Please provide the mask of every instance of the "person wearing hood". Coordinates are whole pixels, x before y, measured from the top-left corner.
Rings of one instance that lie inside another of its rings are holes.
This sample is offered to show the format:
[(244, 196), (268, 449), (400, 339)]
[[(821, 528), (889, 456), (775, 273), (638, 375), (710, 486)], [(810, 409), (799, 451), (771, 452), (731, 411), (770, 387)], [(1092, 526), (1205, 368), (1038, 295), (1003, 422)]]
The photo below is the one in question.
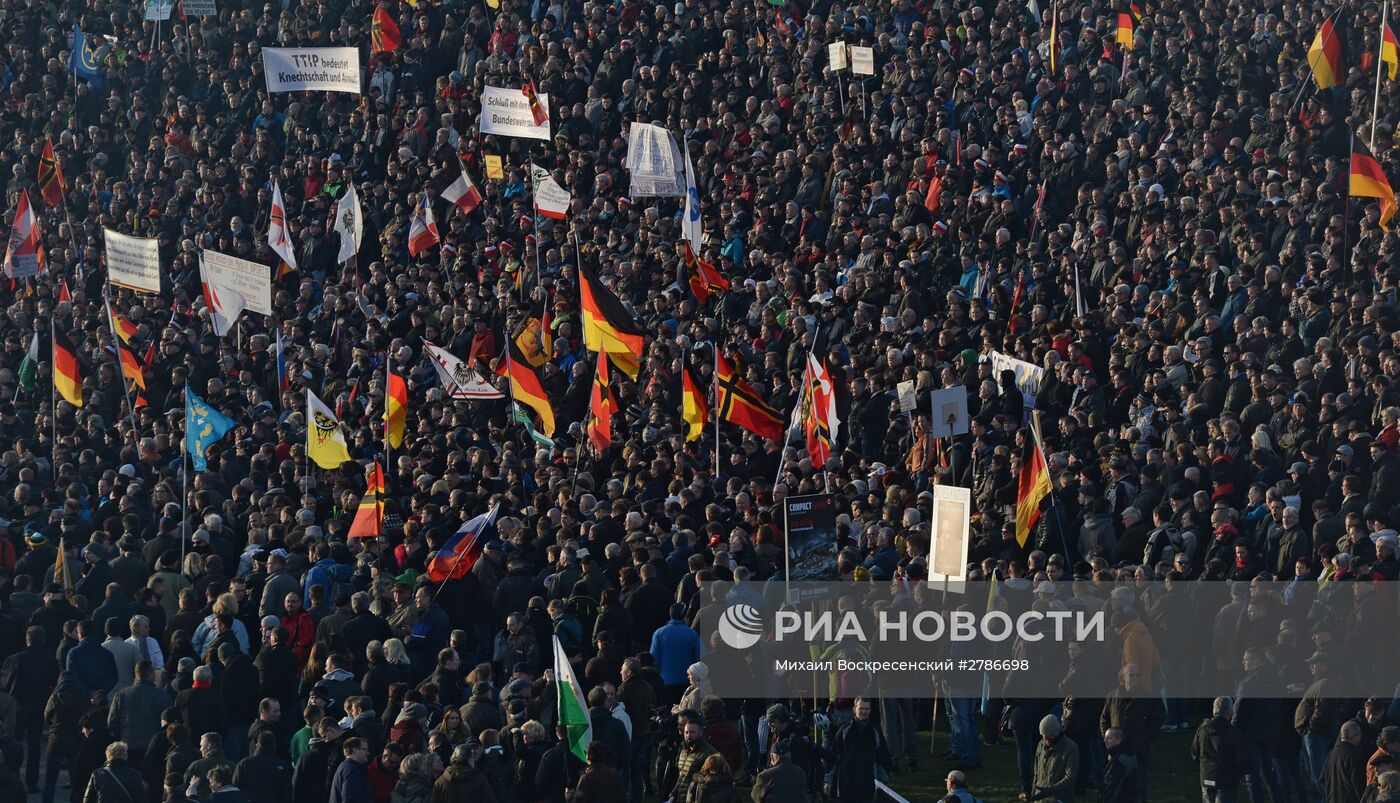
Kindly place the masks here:
[(351, 697), (360, 695), (360, 687), (349, 667), (350, 658), (334, 652), (325, 661), (326, 674), (314, 685), (314, 690), (319, 691), (323, 697), (330, 701), (330, 705), (327, 709), (327, 714), (339, 718), (345, 714), (345, 702)]
[(1368, 769), (1361, 743), (1362, 730), (1359, 724), (1349, 720), (1341, 726), (1338, 740), (1326, 757), (1321, 774), (1320, 786), (1327, 803), (1359, 803), (1367, 792), (1368, 784)]
[(1036, 748), (1033, 777), (1033, 790), (1029, 800), (1052, 800), (1058, 803), (1073, 803), (1079, 762), (1077, 746), (1072, 739), (1062, 734), (1059, 718), (1052, 714), (1048, 714), (1040, 721), (1039, 731), (1042, 738)]
[(455, 747), (450, 764), (434, 784), (431, 803), (458, 803), (458, 801), (471, 801), (475, 803), (497, 803), (497, 798), (486, 775), (474, 766), (472, 748), (465, 744)]
[(1137, 764), (1136, 759), (1128, 750), (1124, 742), (1124, 734), (1121, 728), (1110, 728), (1104, 731), (1103, 742), (1106, 759), (1098, 793), (1098, 803), (1134, 803), (1138, 797)]
[(330, 782), (342, 758), (340, 746), (344, 732), (337, 721), (328, 716), (319, 722), (317, 729), (318, 736), (309, 741), (306, 753), (302, 755), (296, 765), (293, 778), (293, 792), (295, 801), (324, 801), (328, 792)]
[(1234, 706), (1230, 697), (1218, 697), (1213, 701), (1212, 716), (1204, 721), (1196, 732), (1190, 750), (1191, 758), (1198, 763), (1203, 802), (1208, 803), (1233, 803), (1236, 799), (1239, 785), (1249, 767), (1249, 744), (1243, 733), (1231, 723)]
[(384, 730), (382, 718), (373, 708), (372, 700), (367, 695), (355, 695), (345, 701), (346, 716), (342, 722), (342, 727), (353, 736), (366, 739), (369, 743), (372, 756), (378, 756), (387, 742), (387, 736)]
[(401, 745), (408, 754), (422, 751), (426, 743), (428, 710), (421, 702), (407, 703), (399, 713), (389, 735), (391, 741)]

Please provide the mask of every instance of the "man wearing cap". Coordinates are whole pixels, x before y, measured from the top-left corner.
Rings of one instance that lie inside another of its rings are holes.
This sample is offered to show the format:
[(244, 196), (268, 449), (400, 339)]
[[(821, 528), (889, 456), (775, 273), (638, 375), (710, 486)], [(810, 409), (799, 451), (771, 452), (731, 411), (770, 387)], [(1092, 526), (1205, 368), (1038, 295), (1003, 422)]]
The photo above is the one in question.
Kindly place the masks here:
[(16, 573), (25, 574), (31, 577), (36, 586), (44, 582), (47, 570), (54, 566), (57, 555), (57, 548), (49, 543), (48, 538), (41, 532), (36, 531), (28, 534), (25, 539), (29, 550), (17, 560), (15, 569)]
[(1039, 723), (1040, 740), (1037, 744), (1035, 753), (1032, 789), (1031, 793), (1020, 795), (1022, 800), (1050, 800), (1059, 803), (1073, 803), (1079, 762), (1077, 745), (1068, 737), (1063, 735), (1059, 719), (1053, 714), (1046, 714)]

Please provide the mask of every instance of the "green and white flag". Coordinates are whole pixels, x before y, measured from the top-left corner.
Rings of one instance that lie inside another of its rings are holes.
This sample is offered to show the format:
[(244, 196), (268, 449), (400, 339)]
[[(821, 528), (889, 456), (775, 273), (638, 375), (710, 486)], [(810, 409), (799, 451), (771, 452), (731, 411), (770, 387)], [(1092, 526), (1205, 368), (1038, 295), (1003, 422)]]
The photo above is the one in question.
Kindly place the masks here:
[(538, 444), (548, 449), (552, 449), (556, 446), (553, 440), (545, 436), (536, 430), (529, 416), (521, 407), (518, 403), (512, 403), (513, 417), (516, 422), (522, 424), (532, 439)]
[(592, 739), (592, 726), (582, 690), (557, 635), (553, 639), (554, 670), (558, 703), (558, 722), (565, 727), (570, 751), (582, 761), (586, 761), (587, 748)]
[(39, 338), (37, 332), (32, 337), (27, 353), (23, 359), (18, 371), (19, 380), (24, 389), (32, 393), (35, 389), (36, 383), (37, 364), (40, 350)]

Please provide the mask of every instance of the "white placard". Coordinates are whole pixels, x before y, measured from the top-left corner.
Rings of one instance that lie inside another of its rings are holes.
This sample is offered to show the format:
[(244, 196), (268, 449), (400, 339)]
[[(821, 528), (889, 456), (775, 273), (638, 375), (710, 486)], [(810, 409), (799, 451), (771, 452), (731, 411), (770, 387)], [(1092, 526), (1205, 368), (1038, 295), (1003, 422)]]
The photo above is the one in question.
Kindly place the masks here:
[(914, 410), (916, 406), (916, 388), (914, 380), (905, 380), (898, 383), (896, 389), (901, 413), (908, 413)]
[(548, 96), (542, 92), (537, 95), (539, 102), (546, 114), (545, 125), (536, 125), (526, 97), (520, 89), (488, 86), (483, 87), (479, 129), (482, 134), (487, 134), (544, 140), (550, 140), (550, 130), (548, 115), (550, 109)]
[(667, 196), (684, 197), (686, 189), (681, 160), (681, 152), (670, 132), (662, 127), (633, 121), (628, 132), (628, 148), (625, 165), (630, 174), (629, 194), (633, 197), (646, 197)]
[(833, 72), (843, 70), (848, 66), (846, 48), (846, 43), (842, 42), (834, 42), (827, 45), (828, 59), (828, 69)]
[(968, 390), (964, 385), (956, 387), (934, 390), (931, 395), (931, 410), (932, 422), (930, 432), (934, 437), (951, 437), (969, 432)]
[(172, 15), (174, 0), (148, 0), (145, 7), (144, 19), (148, 21), (166, 21), (170, 19)]
[(1036, 399), (1043, 381), (1045, 370), (1037, 365), (1009, 356), (994, 350), (990, 355), (994, 381), (1000, 386), (1002, 370), (1010, 370), (1014, 372), (1017, 387), (1022, 391), (1026, 407), (1030, 409), (1035, 407)]
[(267, 91), (271, 93), (313, 90), (361, 94), (361, 74), (358, 48), (350, 47), (332, 48), (263, 48), (263, 62)]
[(945, 485), (934, 485), (932, 491), (934, 496), (930, 526), (931, 536), (928, 577), (930, 587), (962, 594), (966, 582), (972, 500), (970, 489)]
[(186, 16), (218, 16), (216, 0), (181, 0), (181, 8)]
[(104, 229), (105, 254), (109, 279), (112, 284), (132, 290), (157, 294), (161, 292), (159, 253), (159, 240), (128, 236), (109, 229)]
[(208, 250), (203, 250), (205, 270), (209, 280), (222, 287), (236, 291), (245, 299), (245, 310), (265, 315), (272, 315), (272, 294), (271, 269), (266, 265)]
[(851, 68), (854, 75), (873, 75), (875, 71), (874, 64), (874, 53), (871, 47), (851, 46), (850, 51)]

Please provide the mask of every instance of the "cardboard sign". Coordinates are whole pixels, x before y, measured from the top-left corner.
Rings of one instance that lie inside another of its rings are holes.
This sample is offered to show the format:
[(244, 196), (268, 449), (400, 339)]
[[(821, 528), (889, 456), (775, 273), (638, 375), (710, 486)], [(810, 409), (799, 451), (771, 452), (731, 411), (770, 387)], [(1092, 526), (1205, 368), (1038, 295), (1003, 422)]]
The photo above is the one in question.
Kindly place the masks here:
[(970, 489), (936, 484), (933, 488), (934, 496), (931, 521), (930, 565), (928, 575), (930, 587), (961, 593), (966, 579), (972, 502)]
[(931, 416), (932, 420), (930, 432), (934, 437), (951, 437), (967, 433), (969, 429), (970, 421), (968, 409), (968, 389), (964, 386), (934, 390), (931, 395)]
[(359, 49), (351, 47), (334, 48), (266, 48), (262, 50), (267, 91), (273, 93), (313, 90), (361, 94), (361, 78)]
[(244, 298), (246, 310), (265, 315), (272, 315), (272, 297), (271, 269), (266, 265), (230, 256), (211, 250), (203, 250), (205, 269), (209, 279), (219, 286), (234, 290)]
[(505, 176), (503, 168), (502, 157), (494, 154), (485, 154), (483, 157), (486, 179), (504, 180)]
[(166, 21), (170, 19), (172, 15), (174, 0), (148, 0), (145, 9), (144, 19), (148, 21)]
[(846, 43), (842, 42), (834, 42), (827, 45), (828, 61), (828, 68), (833, 72), (845, 69), (848, 65), (846, 47)]
[(873, 49), (868, 47), (852, 46), (850, 50), (851, 67), (854, 75), (874, 75), (874, 54)]
[(186, 16), (196, 16), (200, 17), (209, 16), (217, 16), (218, 12), (217, 7), (216, 0), (181, 0), (181, 9)]
[(906, 380), (897, 383), (897, 394), (900, 407), (901, 413), (908, 413), (914, 410), (916, 406), (916, 393), (914, 380)]

